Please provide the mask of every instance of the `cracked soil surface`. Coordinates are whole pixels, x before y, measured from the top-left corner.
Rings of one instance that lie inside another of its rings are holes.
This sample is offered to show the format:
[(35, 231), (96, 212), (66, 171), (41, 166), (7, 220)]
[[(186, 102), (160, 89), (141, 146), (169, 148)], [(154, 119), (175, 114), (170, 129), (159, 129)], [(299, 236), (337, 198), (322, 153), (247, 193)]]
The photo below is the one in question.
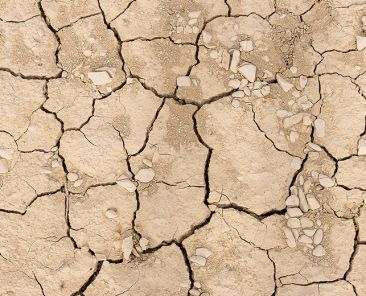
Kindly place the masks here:
[(357, 0), (0, 0), (0, 296), (341, 296), (366, 296), (366, 291), (366, 86), (366, 1)]

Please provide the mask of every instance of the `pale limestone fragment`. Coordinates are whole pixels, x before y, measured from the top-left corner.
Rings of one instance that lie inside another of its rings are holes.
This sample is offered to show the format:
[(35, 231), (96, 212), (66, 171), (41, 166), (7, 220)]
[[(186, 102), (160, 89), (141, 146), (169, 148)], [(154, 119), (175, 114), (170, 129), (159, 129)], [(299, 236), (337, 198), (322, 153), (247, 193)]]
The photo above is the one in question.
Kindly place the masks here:
[(335, 181), (331, 178), (323, 174), (319, 174), (319, 181), (320, 185), (321, 185), (326, 188), (329, 188), (334, 186), (335, 185)]
[(301, 228), (301, 224), (299, 219), (297, 218), (289, 218), (287, 221), (287, 226), (292, 229), (293, 228)]
[(129, 260), (131, 254), (133, 249), (133, 240), (132, 236), (126, 237), (128, 238), (123, 239), (122, 244), (122, 249), (123, 257), (125, 260)]
[(240, 46), (243, 51), (248, 52), (252, 51), (254, 49), (253, 44), (254, 43), (250, 40), (245, 40), (240, 42)]
[(298, 196), (294, 195), (289, 196), (286, 200), (286, 206), (291, 207), (298, 207), (299, 205), (299, 200)]
[(307, 197), (307, 199), (309, 206), (310, 210), (315, 210), (319, 208), (320, 208), (320, 204), (319, 202), (313, 195), (309, 194), (305, 197)]
[(76, 173), (71, 172), (67, 174), (67, 179), (71, 182), (75, 182), (79, 177)]
[(287, 210), (287, 214), (291, 217), (300, 217), (304, 214), (303, 213), (299, 208), (288, 208)]
[(288, 246), (291, 248), (295, 248), (296, 246), (296, 240), (293, 233), (289, 228), (285, 227), (284, 229), (284, 233), (286, 237), (286, 241)]
[(305, 235), (301, 235), (298, 240), (300, 242), (306, 244), (312, 244), (312, 239), (309, 237)]
[(103, 266), (97, 277), (90, 285), (86, 291), (84, 292), (85, 296), (99, 296), (107, 293), (107, 295), (116, 295), (126, 290), (130, 295), (137, 295), (142, 293), (146, 295), (160, 295), (163, 290), (166, 295), (187, 296), (190, 286), (189, 274), (185, 264), (184, 258), (179, 248), (174, 244), (170, 246), (164, 246), (155, 252), (150, 254), (143, 255), (143, 260), (137, 264), (135, 262), (131, 262), (124, 264), (116, 264), (104, 262)]
[(366, 139), (360, 139), (358, 143), (358, 154), (359, 156), (364, 155), (366, 155)]
[(105, 71), (93, 71), (95, 72), (91, 72), (87, 73), (88, 78), (91, 80), (94, 85), (99, 86), (108, 84), (112, 82), (112, 77)]
[(280, 86), (284, 92), (289, 92), (294, 87), (293, 84), (286, 79), (280, 74), (276, 74), (276, 79)]
[(192, 256), (189, 258), (192, 263), (195, 263), (202, 267), (206, 265), (206, 258), (205, 258), (201, 256), (196, 255)]
[(211, 256), (212, 254), (212, 252), (206, 248), (197, 248), (195, 252), (197, 254), (195, 255), (201, 256), (205, 258), (207, 258)]
[(180, 87), (187, 87), (191, 86), (192, 83), (190, 77), (188, 76), (180, 76), (178, 77), (177, 78), (177, 86)]
[(356, 42), (357, 50), (364, 50), (362, 49), (366, 48), (366, 37), (362, 36), (356, 36)]
[(256, 73), (257, 69), (256, 66), (250, 63), (245, 63), (239, 67), (238, 70), (249, 82), (254, 82), (256, 78)]
[(135, 176), (135, 179), (143, 183), (147, 183), (153, 180), (155, 173), (153, 169), (149, 168), (145, 169), (143, 169), (139, 170)]
[(128, 177), (124, 177), (124, 178), (117, 180), (116, 183), (124, 188), (129, 192), (133, 192), (135, 191), (137, 187), (136, 186)]
[(314, 224), (312, 220), (306, 217), (301, 217), (300, 219), (301, 223), (301, 227), (304, 228), (309, 228), (313, 227)]
[(326, 255), (326, 252), (324, 246), (320, 245), (318, 245), (313, 249), (312, 254), (317, 257), (322, 257)]
[(323, 239), (324, 233), (322, 229), (318, 229), (315, 233), (313, 237), (313, 240), (315, 245), (319, 245), (321, 243)]
[(324, 120), (319, 118), (318, 118), (314, 121), (315, 129), (315, 135), (319, 138), (324, 138), (325, 136), (325, 126), (326, 124)]

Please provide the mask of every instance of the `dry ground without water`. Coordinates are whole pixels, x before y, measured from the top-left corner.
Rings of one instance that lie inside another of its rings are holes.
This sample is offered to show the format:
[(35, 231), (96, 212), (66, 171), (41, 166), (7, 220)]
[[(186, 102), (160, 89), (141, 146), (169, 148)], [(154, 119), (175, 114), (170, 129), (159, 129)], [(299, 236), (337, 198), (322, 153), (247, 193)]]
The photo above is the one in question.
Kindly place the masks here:
[(366, 296), (366, 160), (366, 2), (360, 0), (0, 0), (0, 296), (238, 296)]

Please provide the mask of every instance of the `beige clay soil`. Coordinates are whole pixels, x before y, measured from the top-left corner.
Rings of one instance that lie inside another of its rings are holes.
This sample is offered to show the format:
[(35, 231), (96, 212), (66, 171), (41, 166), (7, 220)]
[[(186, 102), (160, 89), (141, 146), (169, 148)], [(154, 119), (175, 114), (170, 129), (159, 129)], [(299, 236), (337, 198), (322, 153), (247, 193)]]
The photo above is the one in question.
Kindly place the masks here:
[(0, 0), (0, 296), (366, 296), (366, 158), (366, 1), (358, 0)]

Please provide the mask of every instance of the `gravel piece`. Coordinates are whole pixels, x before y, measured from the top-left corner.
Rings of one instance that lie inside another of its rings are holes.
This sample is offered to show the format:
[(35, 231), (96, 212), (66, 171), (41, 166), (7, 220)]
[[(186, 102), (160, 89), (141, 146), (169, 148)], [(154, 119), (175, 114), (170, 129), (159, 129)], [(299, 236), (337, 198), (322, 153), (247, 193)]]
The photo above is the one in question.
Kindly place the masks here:
[(323, 174), (319, 174), (319, 181), (320, 185), (321, 185), (326, 188), (329, 188), (335, 186), (335, 181), (329, 177)]
[(147, 169), (142, 169), (135, 175), (135, 179), (143, 183), (147, 183), (154, 179), (155, 174), (154, 170), (150, 168), (145, 168)]
[(196, 256), (192, 256), (189, 258), (191, 262), (195, 263), (201, 266), (202, 267), (206, 265), (206, 258), (203, 258), (205, 257), (194, 255)]
[(315, 129), (315, 133), (317, 137), (321, 138), (325, 137), (325, 121), (323, 119), (319, 119), (319, 118), (314, 121)]
[(289, 218), (287, 221), (287, 226), (292, 229), (293, 228), (301, 228), (301, 224), (299, 219), (297, 218)]
[(322, 229), (318, 229), (315, 233), (313, 237), (314, 244), (317, 245), (321, 243), (323, 239), (324, 233)]
[(250, 82), (254, 82), (256, 78), (256, 73), (257, 69), (256, 66), (250, 63), (245, 63), (238, 68), (239, 72)]
[(67, 174), (67, 179), (71, 182), (76, 182), (74, 181), (78, 180), (79, 176), (75, 173), (71, 172)]
[(276, 77), (277, 81), (282, 89), (283, 89), (284, 92), (288, 92), (289, 91), (294, 87), (292, 83), (291, 83), (287, 80), (281, 75), (280, 74), (276, 74)]
[(291, 207), (298, 207), (299, 205), (299, 198), (295, 195), (290, 195), (286, 200), (286, 206)]
[(321, 257), (325, 256), (326, 252), (324, 247), (321, 245), (316, 246), (313, 250), (312, 253), (312, 254), (317, 257)]
[(300, 217), (304, 214), (303, 213), (299, 208), (289, 208), (288, 207), (287, 212), (290, 217)]

